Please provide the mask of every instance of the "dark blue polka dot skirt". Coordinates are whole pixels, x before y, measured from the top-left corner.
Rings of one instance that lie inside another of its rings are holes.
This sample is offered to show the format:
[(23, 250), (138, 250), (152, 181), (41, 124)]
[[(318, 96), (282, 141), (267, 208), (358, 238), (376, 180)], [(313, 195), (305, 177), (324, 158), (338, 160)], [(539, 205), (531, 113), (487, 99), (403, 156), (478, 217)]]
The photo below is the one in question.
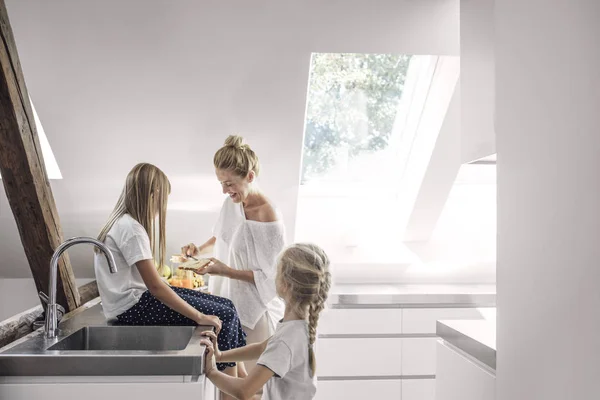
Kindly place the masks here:
[[(236, 310), (231, 300), (222, 297), (211, 295), (188, 289), (172, 287), (175, 293), (193, 307), (204, 314), (218, 316), (222, 323), (222, 328), (217, 340), (219, 349), (223, 351), (246, 346), (246, 335), (243, 329)], [(117, 317), (118, 325), (167, 325), (172, 326), (177, 325), (196, 326), (195, 322), (169, 308), (152, 295), (149, 291), (146, 291), (135, 305)], [(218, 363), (217, 367), (221, 371), (228, 367), (234, 367), (236, 363)]]

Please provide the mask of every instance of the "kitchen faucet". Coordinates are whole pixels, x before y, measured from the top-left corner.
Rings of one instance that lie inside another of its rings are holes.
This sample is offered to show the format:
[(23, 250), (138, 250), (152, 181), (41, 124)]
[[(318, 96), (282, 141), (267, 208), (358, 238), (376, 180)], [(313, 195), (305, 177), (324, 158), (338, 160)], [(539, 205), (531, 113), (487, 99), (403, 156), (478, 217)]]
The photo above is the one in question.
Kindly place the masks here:
[(57, 288), (57, 276), (58, 262), (63, 253), (70, 247), (82, 243), (92, 244), (99, 248), (104, 254), (107, 260), (109, 267), (111, 273), (117, 273), (117, 268), (112, 253), (104, 244), (95, 239), (87, 237), (76, 237), (67, 240), (60, 245), (55, 251), (51, 259), (50, 268), (49, 291), (49, 298), (46, 312), (45, 329), (45, 335), (46, 339), (52, 339), (56, 337), (58, 329), (56, 296)]

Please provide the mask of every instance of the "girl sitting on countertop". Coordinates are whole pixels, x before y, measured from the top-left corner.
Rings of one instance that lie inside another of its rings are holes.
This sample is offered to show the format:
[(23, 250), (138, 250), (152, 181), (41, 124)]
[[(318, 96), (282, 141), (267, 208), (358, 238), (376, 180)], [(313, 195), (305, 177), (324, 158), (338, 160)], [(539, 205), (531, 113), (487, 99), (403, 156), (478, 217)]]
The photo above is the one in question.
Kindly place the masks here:
[[(161, 279), (154, 262), (155, 255), (159, 265), (163, 265), (165, 256), (165, 227), (168, 197), (171, 190), (170, 182), (164, 173), (153, 164), (139, 163), (129, 172), (121, 196), (98, 237), (112, 252), (119, 271), (111, 275), (105, 257), (97, 251), (94, 258), (95, 273), (105, 317), (122, 325), (211, 325), (220, 333), (219, 344), (222, 348), (231, 349), (246, 345), (246, 336), (233, 303), (228, 299), (182, 288), (172, 288)], [(232, 376), (238, 376), (238, 365), (229, 362), (219, 364), (218, 369)]]
[[(324, 308), (331, 284), (331, 277), (328, 258), (324, 251), (316, 245), (299, 243), (286, 248), (278, 258), (276, 285), (278, 295), (285, 301), (285, 313), (272, 337), (262, 342), (231, 350), (221, 352), (217, 344), (217, 335), (210, 331), (202, 332), (206, 339), (202, 339), (201, 343), (206, 346), (206, 361), (205, 374), (221, 391), (229, 394), (238, 399), (260, 399), (258, 392), (263, 389), (262, 400), (304, 400), (313, 399), (316, 393), (316, 362), (313, 348), (316, 338), (316, 330), (320, 313)], [(228, 376), (218, 371), (216, 363), (251, 360), (258, 358), (257, 367), (251, 371), (247, 377), (239, 378)]]

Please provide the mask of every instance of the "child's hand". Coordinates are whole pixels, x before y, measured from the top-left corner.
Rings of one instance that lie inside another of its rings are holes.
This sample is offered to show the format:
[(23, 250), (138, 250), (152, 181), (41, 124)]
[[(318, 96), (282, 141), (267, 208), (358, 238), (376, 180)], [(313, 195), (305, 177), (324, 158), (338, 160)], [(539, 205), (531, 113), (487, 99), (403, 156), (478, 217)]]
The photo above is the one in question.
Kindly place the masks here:
[(219, 350), (217, 340), (217, 336), (214, 332), (210, 331), (205, 331), (201, 333), (201, 335), (206, 337), (211, 342), (215, 357), (216, 361), (220, 361), (222, 356), (222, 352)]
[(208, 377), (210, 373), (217, 370), (214, 349), (212, 342), (208, 339), (201, 339), (200, 344), (206, 346), (205, 357), (205, 369), (204, 374)]
[(209, 325), (214, 326), (217, 333), (218, 334), (222, 328), (222, 323), (220, 319), (216, 316), (199, 313), (200, 314), (198, 318), (196, 319), (196, 323), (199, 325)]

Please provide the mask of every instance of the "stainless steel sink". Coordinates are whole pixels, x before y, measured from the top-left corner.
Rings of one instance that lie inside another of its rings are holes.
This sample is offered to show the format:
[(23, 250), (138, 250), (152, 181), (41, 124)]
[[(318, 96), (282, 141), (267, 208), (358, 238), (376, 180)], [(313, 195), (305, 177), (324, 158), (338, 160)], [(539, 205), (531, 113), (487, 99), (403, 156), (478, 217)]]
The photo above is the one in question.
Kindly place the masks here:
[(213, 328), (208, 326), (116, 326), (108, 324), (97, 299), (64, 318), (59, 325), (57, 338), (46, 338), (42, 329), (25, 336), (0, 350), (0, 377), (5, 376), (115, 376), (172, 375), (197, 377), (203, 373), (204, 355), (205, 347), (200, 344), (201, 332)]
[(47, 349), (50, 351), (58, 350), (69, 351), (177, 351), (185, 349), (190, 341), (195, 328), (190, 326), (100, 326), (96, 327), (83, 327)]

